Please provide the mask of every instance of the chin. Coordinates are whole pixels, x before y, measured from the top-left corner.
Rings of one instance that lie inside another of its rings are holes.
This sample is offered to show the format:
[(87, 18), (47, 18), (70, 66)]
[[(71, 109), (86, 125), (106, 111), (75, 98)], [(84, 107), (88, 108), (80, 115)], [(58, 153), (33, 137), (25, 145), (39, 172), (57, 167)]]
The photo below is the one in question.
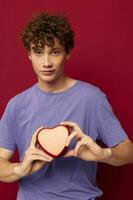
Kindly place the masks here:
[(48, 78), (47, 79), (43, 79), (43, 82), (49, 84), (56, 83), (54, 82), (58, 79)]
[(55, 75), (47, 76), (46, 75), (41, 77), (40, 76), (41, 83), (42, 81), (45, 85), (45, 83), (48, 84), (53, 84), (59, 80), (60, 78), (60, 76), (53, 76)]

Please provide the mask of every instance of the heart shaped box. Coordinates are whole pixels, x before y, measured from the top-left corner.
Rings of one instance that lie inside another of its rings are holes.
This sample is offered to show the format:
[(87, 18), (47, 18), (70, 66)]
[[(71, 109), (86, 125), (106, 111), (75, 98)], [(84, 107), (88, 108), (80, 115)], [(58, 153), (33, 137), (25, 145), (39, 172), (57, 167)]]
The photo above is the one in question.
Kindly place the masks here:
[(67, 150), (67, 149), (66, 145), (65, 145), (69, 135), (71, 134), (72, 128), (72, 127), (65, 125), (57, 125), (57, 126), (50, 128), (44, 128), (39, 131), (37, 135), (37, 140), (36, 144), (37, 146), (48, 154), (55, 158), (60, 156), (64, 155)]

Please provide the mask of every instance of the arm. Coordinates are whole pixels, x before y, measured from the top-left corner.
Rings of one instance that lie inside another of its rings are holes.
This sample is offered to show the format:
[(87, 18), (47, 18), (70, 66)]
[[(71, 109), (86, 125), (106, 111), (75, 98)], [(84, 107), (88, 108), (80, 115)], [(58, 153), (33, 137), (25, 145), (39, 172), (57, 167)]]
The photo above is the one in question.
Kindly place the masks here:
[(20, 164), (18, 163), (12, 163), (9, 161), (13, 155), (14, 153), (14, 152), (1, 148), (0, 149), (0, 181), (8, 182), (12, 182), (18, 180), (20, 177), (14, 173), (14, 169), (16, 165), (17, 166)]
[(73, 131), (70, 135), (69, 137), (66, 145), (68, 146), (73, 138), (76, 138), (77, 140), (77, 144), (74, 150), (69, 151), (66, 155), (67, 156), (75, 156), (87, 161), (94, 161), (106, 163), (115, 166), (120, 166), (126, 164), (133, 163), (133, 143), (128, 139), (116, 146), (112, 148), (103, 148), (101, 147), (94, 141), (89, 136), (85, 135), (77, 124), (72, 122), (64, 122), (60, 124), (68, 125), (73, 127)]
[(33, 134), (30, 145), (25, 153), (24, 157), (21, 163), (14, 163), (10, 162), (10, 160), (12, 157), (14, 153), (11, 151), (1, 148), (0, 149), (0, 181), (7, 182), (13, 182), (18, 180), (23, 177), (28, 175), (36, 171), (37, 171), (48, 162), (50, 162), (53, 158), (42, 151), (35, 146), (36, 142), (36, 137), (38, 132), (42, 127), (38, 129), (37, 129), (35, 133)]
[(103, 162), (104, 162), (111, 165), (118, 166), (119, 166), (127, 164), (133, 163), (133, 143), (128, 139), (126, 139), (126, 140), (122, 142), (116, 146), (110, 149), (111, 151), (111, 155), (103, 160)]

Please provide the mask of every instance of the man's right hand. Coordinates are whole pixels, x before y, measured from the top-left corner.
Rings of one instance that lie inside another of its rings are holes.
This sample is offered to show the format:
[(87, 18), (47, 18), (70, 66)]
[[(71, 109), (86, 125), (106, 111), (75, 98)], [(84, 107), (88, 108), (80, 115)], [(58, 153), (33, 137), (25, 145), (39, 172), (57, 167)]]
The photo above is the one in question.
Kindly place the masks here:
[(34, 172), (39, 170), (43, 165), (46, 165), (44, 164), (53, 160), (53, 157), (50, 156), (40, 149), (36, 147), (36, 139), (38, 132), (44, 127), (41, 127), (37, 129), (33, 135), (29, 146), (25, 153), (24, 157), (21, 163), (16, 166), (15, 165), (14, 172), (15, 174), (21, 177), (27, 176), (28, 175)]

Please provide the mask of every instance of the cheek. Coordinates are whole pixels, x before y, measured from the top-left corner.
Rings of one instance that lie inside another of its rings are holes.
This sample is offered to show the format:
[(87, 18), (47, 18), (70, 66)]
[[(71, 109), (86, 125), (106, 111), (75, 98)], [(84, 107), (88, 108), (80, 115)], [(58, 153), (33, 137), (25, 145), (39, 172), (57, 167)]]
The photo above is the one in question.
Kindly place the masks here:
[(39, 62), (35, 61), (32, 61), (32, 65), (35, 70), (39, 69)]
[(33, 70), (34, 70), (37, 75), (39, 73), (39, 69), (37, 64), (36, 63), (32, 63)]
[(55, 64), (58, 69), (64, 68), (63, 67), (66, 62), (66, 59), (60, 59), (56, 61)]

